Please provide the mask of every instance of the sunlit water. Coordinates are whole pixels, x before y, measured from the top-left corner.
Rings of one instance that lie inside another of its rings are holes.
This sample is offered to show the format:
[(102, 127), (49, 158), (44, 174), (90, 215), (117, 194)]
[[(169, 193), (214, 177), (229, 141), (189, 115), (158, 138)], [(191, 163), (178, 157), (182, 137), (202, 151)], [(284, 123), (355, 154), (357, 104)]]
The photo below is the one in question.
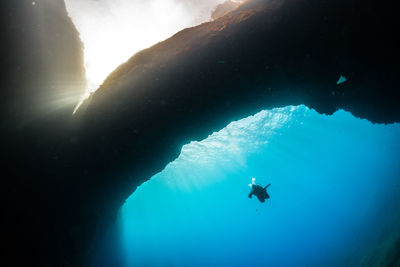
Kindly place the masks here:
[[(365, 120), (361, 120), (342, 110), (331, 116), (321, 115), (303, 106), (263, 111), (255, 115), (230, 124), (222, 130), (201, 142), (194, 142), (183, 147), (181, 156), (149, 181), (138, 188), (122, 208), (116, 229), (107, 238), (102, 250), (95, 262), (96, 266), (108, 266), (110, 262), (131, 266), (350, 266), (358, 265), (368, 252), (375, 248), (390, 229), (389, 225), (400, 215), (400, 141), (400, 124), (375, 125)], [(264, 203), (248, 198), (252, 176), (263, 185), (272, 183), (268, 190), (271, 198)]]
[(84, 54), (86, 73), (88, 84), (88, 93), (95, 91), (105, 78), (121, 64), (129, 59), (132, 55), (141, 50), (149, 47), (171, 36), (184, 28), (194, 26), (209, 20), (213, 9), (225, 0), (99, 0), (65, 0), (67, 10), (79, 32), (81, 40), (84, 44)]

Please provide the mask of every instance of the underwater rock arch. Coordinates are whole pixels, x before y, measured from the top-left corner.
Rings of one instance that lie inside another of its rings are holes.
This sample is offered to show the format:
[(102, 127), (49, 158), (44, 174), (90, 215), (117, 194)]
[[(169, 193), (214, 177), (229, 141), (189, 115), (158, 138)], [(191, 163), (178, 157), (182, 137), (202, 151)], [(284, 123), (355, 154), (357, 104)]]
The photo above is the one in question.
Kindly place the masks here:
[[(321, 113), (330, 114), (341, 108), (351, 112), (358, 117), (366, 118), (373, 122), (388, 123), (400, 120), (400, 109), (396, 101), (399, 91), (397, 75), (398, 46), (392, 38), (394, 17), (389, 5), (378, 5), (376, 1), (366, 1), (360, 6), (357, 1), (268, 1), (254, 0), (246, 3), (234, 11), (214, 21), (181, 31), (170, 38), (138, 53), (115, 70), (98, 90), (83, 105), (76, 115), (86, 125), (79, 138), (83, 144), (81, 160), (94, 158), (85, 162), (92, 173), (88, 177), (97, 177), (93, 184), (98, 191), (93, 196), (107, 196), (107, 204), (100, 204), (102, 213), (107, 205), (115, 211), (138, 185), (160, 171), (170, 162), (177, 158), (183, 145), (194, 140), (202, 140), (212, 132), (221, 129), (230, 122), (266, 109), (291, 105), (305, 104)], [(342, 75), (347, 79), (341, 83)]]
[[(179, 155), (181, 146), (193, 140), (200, 140), (234, 120), (253, 114), (263, 109), (291, 105), (304, 104), (322, 113), (331, 114), (340, 108), (350, 111), (356, 116), (383, 123), (400, 121), (398, 49), (399, 45), (395, 39), (397, 17), (393, 1), (364, 1), (276, 0), (270, 1), (250, 0), (236, 10), (211, 22), (181, 31), (167, 40), (137, 54), (111, 74), (100, 88), (80, 108), (72, 121), (68, 120), (68, 127), (57, 128), (65, 121), (65, 113), (46, 123), (44, 128), (33, 126), (33, 134), (27, 132), (32, 128), (18, 129), (6, 135), (8, 159), (4, 165), (11, 170), (10, 185), (5, 192), (10, 214), (7, 224), (7, 240), (14, 244), (12, 240), (25, 240), (27, 248), (34, 248), (28, 260), (50, 266), (59, 265), (80, 265), (87, 255), (96, 235), (112, 222), (118, 209), (137, 186), (161, 170)], [(348, 81), (337, 84), (342, 74)], [(19, 243), (14, 252), (9, 255), (19, 255)], [(14, 215), (14, 206), (20, 207)]]

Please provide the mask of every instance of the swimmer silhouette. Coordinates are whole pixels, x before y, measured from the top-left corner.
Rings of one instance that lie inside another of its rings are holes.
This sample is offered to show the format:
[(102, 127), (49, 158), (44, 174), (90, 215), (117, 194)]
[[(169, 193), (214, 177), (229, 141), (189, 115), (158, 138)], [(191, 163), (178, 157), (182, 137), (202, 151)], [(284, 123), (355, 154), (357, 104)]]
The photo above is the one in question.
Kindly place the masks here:
[(251, 186), (251, 190), (249, 194), (249, 198), (252, 198), (253, 195), (255, 195), (261, 203), (265, 202), (265, 199), (269, 199), (270, 197), (266, 190), (271, 184), (266, 185), (268, 186), (263, 187), (260, 185), (254, 183), (255, 179), (254, 177), (252, 180), (252, 184), (248, 185)]

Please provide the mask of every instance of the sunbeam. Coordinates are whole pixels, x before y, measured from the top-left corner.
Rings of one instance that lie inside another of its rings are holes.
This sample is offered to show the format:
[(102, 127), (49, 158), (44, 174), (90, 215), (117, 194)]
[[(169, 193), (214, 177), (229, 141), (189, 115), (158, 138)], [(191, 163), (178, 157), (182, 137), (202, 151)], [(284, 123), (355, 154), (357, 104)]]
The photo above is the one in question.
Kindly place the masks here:
[(71, 0), (66, 0), (67, 9), (80, 34), (81, 39), (84, 44), (86, 74), (88, 82), (86, 96), (97, 89), (108, 75), (119, 65), (127, 60), (137, 52), (169, 37), (180, 30), (210, 20), (213, 9), (225, 0), (184, 1), (180, 0), (152, 0), (148, 1), (130, 0), (99, 0), (95, 1)]

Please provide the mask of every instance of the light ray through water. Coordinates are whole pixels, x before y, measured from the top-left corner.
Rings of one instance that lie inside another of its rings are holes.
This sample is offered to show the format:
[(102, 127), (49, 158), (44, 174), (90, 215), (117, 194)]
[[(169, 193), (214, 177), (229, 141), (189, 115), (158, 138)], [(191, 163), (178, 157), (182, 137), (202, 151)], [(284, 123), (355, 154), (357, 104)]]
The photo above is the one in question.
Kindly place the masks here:
[[(138, 188), (122, 208), (119, 221), (122, 252), (126, 266), (266, 266), (338, 266), (359, 264), (370, 251), (379, 246), (383, 236), (394, 229), (386, 227), (398, 217), (400, 209), (399, 165), (400, 147), (400, 124), (375, 125), (365, 120), (357, 119), (347, 112), (339, 111), (331, 116), (321, 115), (303, 106), (261, 111), (254, 116), (235, 122), (201, 142), (193, 142), (183, 147), (180, 157), (166, 167), (166, 169)], [(272, 184), (268, 189), (272, 199), (263, 204), (247, 197), (250, 189), (247, 185), (254, 177), (263, 185)]]
[(85, 63), (88, 86), (87, 96), (98, 88), (107, 76), (121, 64), (126, 61), (137, 52), (165, 39), (185, 28), (197, 25), (210, 19), (213, 8), (225, 0), (150, 0), (146, 1), (136, 0), (66, 0), (67, 10), (78, 30), (84, 45)]

